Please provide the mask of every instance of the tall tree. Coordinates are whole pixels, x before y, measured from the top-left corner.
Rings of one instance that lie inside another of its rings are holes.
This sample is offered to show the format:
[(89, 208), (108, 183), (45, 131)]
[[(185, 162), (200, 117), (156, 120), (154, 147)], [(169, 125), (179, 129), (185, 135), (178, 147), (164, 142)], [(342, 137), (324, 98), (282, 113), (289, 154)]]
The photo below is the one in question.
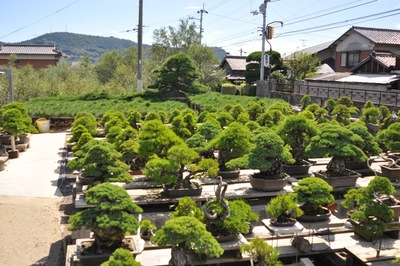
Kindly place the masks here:
[(286, 66), (290, 72), (291, 77), (296, 80), (301, 80), (305, 78), (308, 73), (310, 73), (315, 72), (317, 68), (320, 64), (320, 62), (316, 54), (312, 55), (308, 53), (304, 52), (302, 52), (296, 51), (298, 52), (294, 52), (286, 62)]
[(196, 81), (200, 78), (200, 73), (196, 69), (195, 63), (193, 61), (189, 56), (183, 53), (179, 53), (170, 57), (159, 67), (153, 71), (158, 74), (155, 84), (148, 87), (152, 88), (156, 88), (162, 91), (168, 95), (174, 96), (178, 95), (182, 92), (197, 93), (206, 91), (207, 88)]
[[(246, 83), (250, 84), (255, 82), (259, 79), (260, 75), (261, 55), (261, 51), (258, 51), (251, 53), (247, 56), (246, 61), (248, 64), (246, 65), (245, 76)], [(279, 52), (273, 51), (267, 51), (266, 54), (270, 54), (270, 70), (268, 66), (264, 68), (266, 74), (269, 70), (272, 74), (272, 72), (283, 69), (283, 61)]]

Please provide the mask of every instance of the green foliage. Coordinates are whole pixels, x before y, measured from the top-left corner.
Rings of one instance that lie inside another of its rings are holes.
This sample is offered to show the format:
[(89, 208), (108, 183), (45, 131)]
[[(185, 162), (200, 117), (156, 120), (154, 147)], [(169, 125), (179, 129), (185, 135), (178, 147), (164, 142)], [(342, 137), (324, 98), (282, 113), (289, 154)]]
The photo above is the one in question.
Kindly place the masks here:
[(312, 214), (317, 214), (321, 212), (321, 207), (330, 204), (334, 201), (334, 197), (331, 193), (333, 189), (327, 182), (320, 178), (314, 177), (306, 177), (298, 182), (298, 186), (294, 186), (293, 189), (297, 196), (298, 201), (304, 203), (302, 209), (306, 215)]
[(93, 136), (97, 136), (99, 133), (97, 129), (96, 130), (97, 125), (97, 121), (95, 116), (92, 113), (81, 111), (74, 116), (74, 121), (72, 122), (71, 129), (74, 133), (76, 127), (79, 125), (81, 125), (85, 127), (89, 133)]
[(301, 98), (300, 103), (300, 105), (303, 111), (307, 106), (309, 106), (311, 103), (311, 97), (309, 95), (305, 95)]
[(28, 132), (32, 133), (36, 133), (39, 131), (32, 125), (32, 119), (28, 112), (28, 108), (25, 103), (19, 102), (12, 102), (3, 105), (0, 110), (0, 126), (3, 127), (3, 130), (15, 136), (19, 136), (21, 134)]
[(351, 219), (360, 223), (362, 229), (370, 232), (373, 236), (377, 237), (383, 234), (384, 228), (384, 223), (393, 221), (394, 217), (393, 211), (384, 203), (376, 199), (385, 196), (393, 195), (397, 192), (387, 177), (376, 176), (369, 183), (367, 187), (349, 190), (345, 195), (345, 198), (342, 202), (343, 207), (351, 211)]
[(361, 137), (345, 127), (337, 124), (328, 124), (322, 127), (319, 133), (311, 139), (311, 143), (306, 148), (306, 156), (311, 158), (326, 157), (332, 157), (331, 161), (327, 164), (327, 171), (340, 177), (346, 170), (345, 161), (351, 159), (362, 162), (367, 160), (367, 156), (360, 147), (363, 147), (364, 142)]
[(335, 106), (331, 113), (334, 117), (334, 120), (343, 125), (349, 125), (350, 123), (350, 119), (352, 114), (356, 114), (359, 111), (358, 108), (357, 108), (353, 106), (348, 106), (349, 104), (350, 103), (344, 104), (339, 103), (340, 98), (339, 100), (338, 98), (338, 102)]
[(149, 87), (156, 88), (163, 92), (168, 92), (173, 95), (178, 92), (197, 93), (206, 92), (204, 87), (200, 86), (200, 84), (195, 82), (200, 78), (200, 73), (196, 69), (196, 67), (192, 59), (187, 55), (183, 53), (178, 53), (166, 59), (166, 61), (160, 66), (153, 71), (158, 75), (156, 80), (154, 84)]
[(241, 124), (237, 122), (233, 122), (218, 136), (210, 141), (207, 149), (218, 149), (218, 161), (220, 170), (226, 170), (226, 163), (231, 160), (242, 156), (246, 154), (249, 150), (251, 145), (249, 137), (250, 133), (249, 129), (245, 127)]
[(277, 133), (283, 140), (285, 144), (289, 145), (291, 149), (290, 151), (295, 161), (295, 164), (303, 165), (303, 160), (308, 159), (305, 155), (305, 150), (308, 145), (311, 141), (311, 138), (315, 136), (319, 132), (314, 122), (302, 115), (293, 115), (287, 117), (281, 126), (277, 129)]
[(129, 166), (120, 160), (122, 155), (117, 151), (115, 149), (113, 145), (105, 141), (98, 142), (94, 142), (90, 141), (82, 147), (82, 152), (85, 154), (78, 160), (77, 167), (82, 170), (82, 177), (93, 178), (93, 181), (98, 182), (123, 182), (128, 183), (132, 181), (132, 178), (128, 172)]
[(353, 123), (346, 127), (351, 130), (354, 134), (356, 134), (361, 137), (363, 141), (362, 146), (359, 146), (368, 157), (378, 155), (382, 152), (381, 148), (380, 148), (376, 138), (369, 132), (366, 126), (360, 123)]
[(213, 236), (206, 229), (205, 225), (196, 218), (187, 216), (183, 216), (168, 220), (156, 233), (154, 237), (150, 240), (160, 246), (171, 245), (177, 247), (183, 247), (187, 250), (191, 250), (198, 254), (203, 254), (209, 257), (218, 257), (223, 254), (223, 250)]
[(325, 103), (324, 107), (330, 114), (333, 111), (336, 106), (336, 104), (337, 104), (335, 100), (331, 98), (328, 98)]
[(297, 80), (301, 80), (305, 78), (308, 73), (312, 72), (316, 72), (316, 68), (320, 65), (320, 62), (316, 54), (312, 55), (309, 54), (305, 52), (301, 52), (297, 51), (291, 55), (289, 59), (285, 61), (285, 64), (288, 69), (291, 73), (293, 79)]
[(135, 260), (132, 254), (127, 250), (123, 248), (117, 248), (110, 257), (109, 260), (101, 264), (101, 266), (141, 266), (142, 264), (136, 261)]
[(204, 215), (202, 209), (198, 207), (196, 201), (192, 199), (189, 197), (184, 197), (179, 200), (178, 204), (173, 212), (169, 213), (171, 218), (175, 218), (183, 216), (188, 216), (196, 218), (200, 221), (202, 221), (204, 217)]
[(279, 261), (279, 250), (270, 245), (263, 239), (257, 237), (252, 239), (249, 243), (242, 245), (240, 249), (243, 253), (251, 257), (252, 260), (256, 262), (260, 266), (280, 266), (284, 265)]
[(87, 204), (92, 205), (96, 205), (92, 208), (86, 209), (70, 216), (69, 221), (70, 225), (68, 229), (72, 231), (83, 229), (89, 229), (93, 232), (96, 243), (101, 246), (114, 246), (119, 247), (121, 244), (123, 239), (126, 234), (136, 234), (139, 224), (138, 220), (133, 214), (141, 213), (143, 210), (132, 201), (129, 195), (124, 188), (108, 183), (102, 183), (91, 188), (86, 192), (85, 197)]
[(221, 86), (221, 94), (224, 94), (235, 95), (237, 90), (237, 86), (233, 84), (229, 83), (223, 83)]
[(279, 221), (280, 221), (280, 219), (292, 218), (296, 218), (302, 215), (303, 215), (303, 211), (301, 209), (298, 205), (298, 202), (295, 194), (291, 193), (287, 194), (281, 194), (271, 199), (267, 206), (265, 207), (266, 211)]
[(250, 151), (248, 158), (248, 167), (252, 169), (259, 169), (261, 173), (255, 174), (261, 178), (282, 178), (283, 174), (281, 170), (281, 166), (282, 162), (293, 162), (289, 147), (285, 145), (283, 140), (273, 131), (263, 132), (255, 136), (254, 147)]
[(388, 150), (392, 152), (396, 152), (400, 151), (400, 122), (396, 122), (392, 124), (386, 129), (383, 129), (379, 131), (377, 137), (379, 142), (383, 143)]

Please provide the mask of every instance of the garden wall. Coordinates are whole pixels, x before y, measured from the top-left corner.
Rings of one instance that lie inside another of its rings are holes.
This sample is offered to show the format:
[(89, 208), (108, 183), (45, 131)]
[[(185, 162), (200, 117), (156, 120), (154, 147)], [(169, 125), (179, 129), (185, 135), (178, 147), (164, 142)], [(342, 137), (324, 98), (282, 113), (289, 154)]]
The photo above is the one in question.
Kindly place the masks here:
[(301, 99), (304, 95), (308, 95), (311, 97), (312, 101), (322, 106), (328, 98), (337, 99), (343, 96), (348, 96), (358, 107), (362, 107), (365, 102), (370, 101), (377, 105), (384, 105), (395, 111), (400, 110), (400, 91), (392, 90), (388, 90), (385, 85), (336, 82), (310, 81), (296, 81), (293, 87), (284, 87), (276, 82), (275, 80), (271, 80), (270, 85), (268, 81), (258, 81), (257, 86), (257, 96), (264, 97), (281, 98), (294, 105), (298, 105)]

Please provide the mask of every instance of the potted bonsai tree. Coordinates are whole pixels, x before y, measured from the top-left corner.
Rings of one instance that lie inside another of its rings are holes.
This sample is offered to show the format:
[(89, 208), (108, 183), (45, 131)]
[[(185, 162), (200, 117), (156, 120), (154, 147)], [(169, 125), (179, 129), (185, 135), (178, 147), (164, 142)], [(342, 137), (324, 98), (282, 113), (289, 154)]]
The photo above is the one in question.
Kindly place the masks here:
[(141, 263), (136, 261), (132, 254), (127, 250), (123, 248), (118, 248), (113, 252), (108, 261), (105, 262), (100, 265), (103, 266), (116, 266), (120, 265), (121, 266), (125, 265), (134, 266), (139, 266), (143, 265)]
[(299, 202), (303, 204), (300, 207), (304, 213), (304, 214), (298, 217), (297, 220), (308, 221), (320, 221), (329, 219), (331, 212), (325, 207), (334, 202), (334, 198), (331, 192), (334, 189), (330, 185), (321, 178), (313, 177), (306, 177), (298, 182), (298, 186), (294, 186), (293, 189), (297, 197)]
[(262, 191), (274, 191), (281, 190), (287, 183), (288, 175), (283, 172), (281, 166), (283, 162), (294, 162), (289, 150), (289, 146), (285, 145), (282, 139), (274, 132), (268, 131), (257, 134), (254, 138), (254, 146), (248, 155), (248, 167), (251, 169), (257, 169), (260, 171), (250, 176), (250, 184), (254, 189)]
[(317, 135), (312, 138), (310, 143), (306, 148), (306, 154), (312, 158), (332, 157), (327, 165), (326, 170), (322, 170), (312, 173), (316, 176), (322, 178), (332, 186), (335, 187), (350, 187), (354, 186), (360, 174), (346, 168), (346, 160), (366, 161), (367, 157), (361, 148), (364, 143), (363, 139), (358, 135), (353, 133), (352, 131), (341, 125), (332, 123), (322, 126), (321, 130)]
[(198, 153), (188, 147), (186, 143), (180, 143), (182, 144), (172, 146), (168, 151), (165, 158), (158, 157), (157, 155), (153, 155), (148, 162), (147, 162), (143, 171), (146, 176), (152, 178), (156, 183), (163, 184), (164, 192), (167, 196), (173, 197), (177, 197), (193, 195), (201, 195), (202, 190), (200, 184), (197, 182), (192, 182), (192, 179), (196, 177), (216, 177), (218, 172), (218, 165), (216, 161), (212, 159), (199, 159)]
[[(354, 225), (354, 232), (369, 241), (379, 238), (383, 233), (385, 229), (385, 223), (393, 221), (395, 217), (397, 220), (400, 214), (399, 210), (400, 203), (391, 196), (395, 194), (395, 189), (388, 179), (384, 177), (377, 176), (369, 182), (367, 187), (349, 190), (345, 195), (345, 199), (341, 202), (342, 206), (349, 210), (351, 223)], [(394, 210), (396, 210), (396, 215), (394, 214)], [(393, 198), (393, 201), (388, 200)]]
[(386, 152), (391, 153), (389, 159), (390, 163), (386, 165), (381, 165), (382, 175), (388, 178), (392, 181), (396, 181), (400, 180), (400, 166), (397, 162), (399, 161), (398, 158), (400, 150), (400, 122), (395, 122), (390, 125), (387, 129), (383, 129), (379, 131), (377, 137), (379, 142), (380, 142), (387, 148)]
[(128, 246), (134, 238), (125, 239), (127, 235), (135, 235), (139, 226), (139, 222), (135, 215), (142, 212), (142, 209), (133, 202), (126, 190), (116, 185), (108, 183), (103, 183), (91, 188), (86, 192), (85, 196), (87, 203), (95, 206), (92, 208), (88, 208), (69, 217), (69, 230), (74, 231), (84, 228), (89, 229), (93, 232), (93, 239), (86, 240), (76, 243), (80, 245), (78, 257), (82, 259), (89, 255), (109, 254), (106, 258), (114, 251), (118, 248), (123, 247), (133, 252), (138, 253), (138, 249), (134, 250), (131, 248), (134, 246), (138, 247), (138, 243), (132, 243), (137, 245)]
[(354, 133), (361, 137), (363, 141), (362, 145), (360, 147), (367, 156), (367, 160), (361, 161), (356, 161), (352, 159), (346, 161), (346, 168), (352, 170), (362, 173), (363, 171), (368, 173), (372, 171), (369, 169), (368, 160), (371, 156), (379, 155), (382, 151), (375, 137), (370, 133), (365, 125), (359, 122), (349, 124), (347, 127), (349, 129)]
[(149, 219), (144, 219), (140, 221), (140, 235), (142, 239), (146, 240), (150, 240), (151, 237), (154, 236), (155, 233), (154, 233), (157, 228), (157, 226)]
[(285, 144), (289, 145), (291, 149), (290, 151), (294, 160), (294, 164), (288, 165), (283, 163), (282, 167), (284, 172), (290, 175), (308, 175), (310, 168), (312, 164), (306, 159), (308, 159), (305, 155), (305, 150), (308, 145), (311, 141), (311, 138), (315, 136), (318, 132), (317, 125), (316, 127), (315, 122), (302, 115), (294, 115), (286, 118), (282, 125), (277, 129), (277, 133), (283, 140)]
[(258, 221), (258, 214), (251, 210), (251, 206), (242, 199), (238, 199), (229, 201), (225, 199), (225, 192), (228, 184), (222, 181), (221, 177), (219, 177), (219, 182), (215, 193), (216, 197), (208, 200), (202, 207), (204, 215), (204, 222), (208, 231), (210, 231), (220, 242), (229, 241), (236, 239), (239, 233), (249, 233), (251, 229), (250, 221)]
[(267, 265), (276, 266), (280, 266), (284, 265), (279, 261), (279, 250), (271, 246), (262, 238), (257, 237), (250, 240), (250, 242), (241, 246), (241, 250), (244, 254), (249, 255), (251, 260), (255, 262), (254, 266), (269, 266)]
[(11, 108), (2, 110), (1, 109), (0, 118), (0, 125), (3, 129), (8, 135), (11, 141), (11, 149), (8, 153), (10, 159), (19, 157), (19, 151), (16, 147), (16, 138), (25, 132), (26, 128), (23, 117), (20, 111), (16, 108)]
[(238, 122), (232, 122), (220, 135), (210, 141), (207, 149), (214, 149), (218, 150), (218, 154), (217, 159), (219, 166), (219, 171), (218, 175), (225, 179), (228, 178), (235, 178), (239, 177), (240, 169), (234, 169), (230, 168), (227, 164), (230, 160), (241, 157), (248, 153), (251, 146), (249, 137), (251, 134), (248, 128), (242, 124)]
[(82, 170), (78, 180), (83, 184), (91, 185), (104, 182), (121, 182), (128, 183), (132, 181), (132, 177), (128, 172), (129, 166), (119, 159), (121, 159), (121, 154), (115, 150), (114, 146), (106, 141), (92, 140), (82, 146), (82, 149), (77, 154), (78, 157), (72, 160), (67, 163), (68, 168), (76, 170)]
[(271, 224), (275, 226), (293, 226), (296, 222), (296, 218), (304, 214), (303, 210), (298, 206), (298, 202), (295, 193), (289, 193), (287, 194), (281, 194), (271, 199), (266, 208), (266, 212), (272, 215), (273, 219), (271, 219)]
[(152, 242), (160, 246), (172, 246), (171, 251), (171, 258), (168, 265), (180, 266), (191, 265), (188, 256), (190, 252), (194, 252), (200, 257), (204, 256), (209, 257), (218, 257), (222, 255), (224, 251), (216, 240), (208, 230), (207, 232), (205, 225), (195, 217), (185, 216), (181, 216), (169, 220), (156, 232), (155, 236), (151, 238)]

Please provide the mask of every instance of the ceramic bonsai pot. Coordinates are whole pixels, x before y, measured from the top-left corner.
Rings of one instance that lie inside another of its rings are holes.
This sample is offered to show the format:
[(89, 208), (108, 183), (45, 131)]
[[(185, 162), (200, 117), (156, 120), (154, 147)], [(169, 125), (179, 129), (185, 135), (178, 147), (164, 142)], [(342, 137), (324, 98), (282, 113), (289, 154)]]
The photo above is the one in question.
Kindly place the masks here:
[(170, 188), (164, 185), (163, 188), (163, 193), (166, 197), (170, 197), (172, 198), (176, 197), (195, 196), (200, 196), (202, 192), (202, 187), (200, 186), (198, 186), (194, 188), (184, 188), (176, 189)]
[(382, 176), (386, 177), (393, 182), (400, 181), (400, 167), (396, 168), (390, 167), (386, 165), (382, 165), (380, 166), (381, 168)]
[(312, 165), (312, 163), (308, 161), (302, 161), (305, 163), (301, 165), (294, 165), (282, 164), (282, 166), (281, 167), (283, 172), (291, 176), (300, 175), (307, 175), (309, 174), (309, 170)]
[(298, 217), (297, 219), (298, 221), (309, 222), (318, 222), (325, 221), (329, 219), (331, 215), (331, 211), (327, 211), (327, 212), (323, 214), (309, 215), (303, 215)]
[(362, 175), (354, 171), (348, 170), (349, 174), (350, 175), (344, 176), (328, 176), (322, 171), (313, 172), (314, 176), (320, 178), (324, 180), (330, 185), (334, 188), (343, 187), (354, 187), (358, 178)]
[(16, 151), (9, 150), (8, 153), (8, 158), (10, 159), (14, 159), (19, 157), (19, 150), (14, 150)]
[(286, 174), (285, 178), (279, 179), (268, 179), (255, 177), (254, 175), (250, 175), (250, 183), (252, 187), (256, 190), (261, 191), (267, 191), (265, 192), (272, 191), (279, 191), (283, 189), (287, 184), (288, 180), (288, 176)]
[(230, 171), (226, 170), (227, 171), (220, 171), (222, 170), (218, 171), (218, 175), (222, 177), (223, 180), (230, 179), (238, 179), (240, 175), (240, 170), (234, 170)]

